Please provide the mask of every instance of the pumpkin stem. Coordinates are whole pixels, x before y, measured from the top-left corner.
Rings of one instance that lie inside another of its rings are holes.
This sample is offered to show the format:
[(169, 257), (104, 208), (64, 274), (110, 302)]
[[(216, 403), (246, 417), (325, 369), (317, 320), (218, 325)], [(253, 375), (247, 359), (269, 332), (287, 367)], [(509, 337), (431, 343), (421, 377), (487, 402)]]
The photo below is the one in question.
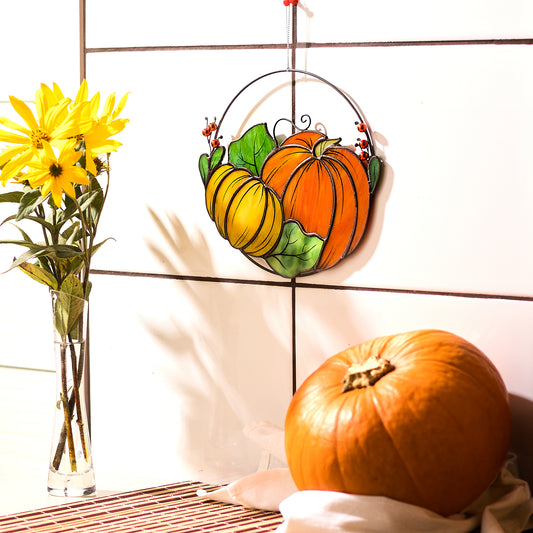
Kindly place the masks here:
[(397, 368), (387, 360), (378, 355), (373, 355), (362, 363), (351, 364), (343, 380), (343, 392), (347, 392), (356, 389), (365, 388), (373, 385), (386, 374)]
[(313, 154), (316, 158), (320, 158), (326, 149), (330, 146), (338, 144), (341, 140), (341, 138), (333, 139), (329, 139), (327, 138), (318, 142), (317, 142), (313, 149)]

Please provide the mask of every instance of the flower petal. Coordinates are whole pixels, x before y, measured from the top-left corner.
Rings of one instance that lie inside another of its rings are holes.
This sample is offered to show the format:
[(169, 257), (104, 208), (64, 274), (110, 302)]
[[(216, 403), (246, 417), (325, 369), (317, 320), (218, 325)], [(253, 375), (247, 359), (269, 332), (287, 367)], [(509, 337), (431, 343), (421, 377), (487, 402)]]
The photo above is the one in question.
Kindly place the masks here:
[(102, 120), (106, 119), (106, 122), (109, 118), (113, 110), (115, 102), (115, 94), (113, 93), (107, 97), (105, 102), (104, 107), (102, 114)]
[(65, 98), (59, 86), (54, 82), (53, 85), (53, 92), (57, 99), (59, 101)]
[(43, 129), (53, 135), (58, 126), (64, 122), (67, 118), (68, 114), (67, 108), (70, 103), (70, 99), (63, 99), (57, 104), (47, 109), (43, 118), (42, 125)]
[(16, 131), (18, 131), (25, 134), (29, 136), (31, 132), (29, 129), (25, 128), (24, 127), (17, 124), (6, 117), (0, 117), (0, 124), (1, 124), (7, 127)]
[(67, 178), (69, 182), (79, 184), (90, 184), (90, 180), (87, 175), (86, 171), (80, 167), (70, 167), (64, 171), (65, 180)]
[(6, 131), (0, 130), (0, 142), (4, 142), (18, 144), (30, 144), (29, 138)]
[(75, 99), (75, 104), (77, 104), (88, 100), (88, 85), (86, 79), (84, 79), (81, 84)]
[(53, 130), (53, 137), (57, 139), (64, 139), (77, 136), (77, 135), (85, 133), (93, 124), (91, 117), (87, 113), (89, 102), (84, 102), (74, 107), (67, 117), (63, 120), (64, 121)]
[(15, 110), (23, 119), (30, 129), (30, 130), (34, 130), (38, 128), (38, 124), (32, 112), (28, 106), (21, 100), (11, 95), (9, 98), (12, 105)]
[(18, 145), (20, 146), (15, 146), (7, 148), (0, 153), (0, 166), (4, 165), (10, 160), (27, 149), (27, 146), (22, 146)]
[(27, 151), (21, 153), (18, 157), (12, 159), (4, 166), (0, 175), (0, 179), (4, 184), (10, 179), (15, 177), (33, 157), (35, 153), (30, 149), (25, 150)]
[(111, 120), (115, 119), (122, 111), (124, 108), (126, 104), (129, 93), (125, 93), (119, 102), (116, 108), (111, 116)]
[(50, 162), (57, 162), (57, 158), (54, 151), (52, 147), (48, 142), (43, 140), (42, 143), (44, 151), (42, 159), (43, 161), (46, 157)]

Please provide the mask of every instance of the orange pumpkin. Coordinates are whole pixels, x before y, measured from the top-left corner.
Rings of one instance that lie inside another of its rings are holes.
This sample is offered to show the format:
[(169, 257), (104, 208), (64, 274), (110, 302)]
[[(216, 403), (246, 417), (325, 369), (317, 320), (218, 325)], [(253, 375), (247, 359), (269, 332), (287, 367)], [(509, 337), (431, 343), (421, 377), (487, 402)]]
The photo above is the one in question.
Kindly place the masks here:
[(295, 394), (286, 415), (286, 453), (291, 474), (299, 489), (329, 490), (364, 495), (380, 495), (423, 507), (443, 515), (459, 512), (474, 501), (491, 483), (501, 468), (510, 444), (511, 418), (506, 388), (496, 368), (482, 352), (470, 343), (448, 332), (433, 330), (423, 330), (379, 338), (346, 350), (330, 358), (303, 382)]
[(365, 167), (356, 154), (350, 149), (337, 145), (340, 139), (332, 140), (317, 131), (304, 131), (295, 134), (286, 139), (281, 146), (264, 161), (261, 173), (262, 180), (276, 191), (282, 200), (285, 217), (299, 221), (307, 233), (316, 234), (325, 240), (321, 255), (316, 266), (317, 270), (331, 267), (355, 249), (364, 233), (368, 217), (370, 202), (370, 190)]

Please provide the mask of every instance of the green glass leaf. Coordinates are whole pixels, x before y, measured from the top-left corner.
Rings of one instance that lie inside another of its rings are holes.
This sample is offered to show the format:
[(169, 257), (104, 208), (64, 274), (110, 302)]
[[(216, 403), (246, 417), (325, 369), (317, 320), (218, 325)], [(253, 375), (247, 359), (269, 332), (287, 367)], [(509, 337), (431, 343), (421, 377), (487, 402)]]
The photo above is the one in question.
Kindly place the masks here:
[(293, 221), (289, 221), (284, 224), (281, 238), (272, 254), (265, 258), (268, 263), (273, 270), (280, 275), (290, 278), (294, 277), (303, 272), (312, 269), (317, 262), (319, 258), (324, 242), (321, 238), (315, 235), (306, 234), (298, 223)]
[(212, 171), (221, 161), (225, 153), (225, 147), (221, 146), (220, 146), (215, 150), (214, 150), (212, 154), (210, 159), (209, 170)]
[(199, 168), (202, 179), (205, 186), (208, 183), (211, 172), (219, 165), (223, 158), (225, 154), (225, 147), (220, 146), (212, 152), (210, 156), (206, 154), (201, 154), (199, 161)]
[(381, 161), (379, 157), (373, 156), (369, 161), (368, 170), (368, 174), (370, 185), (370, 192), (374, 191), (379, 179), (381, 171)]
[(228, 148), (228, 162), (237, 167), (244, 167), (250, 170), (254, 176), (259, 176), (263, 162), (270, 153), (274, 147), (275, 141), (268, 131), (266, 124), (258, 124), (247, 130), (240, 139), (231, 143)]
[(199, 170), (205, 186), (207, 183), (208, 178), (209, 174), (209, 163), (207, 154), (203, 153), (200, 157), (199, 162)]

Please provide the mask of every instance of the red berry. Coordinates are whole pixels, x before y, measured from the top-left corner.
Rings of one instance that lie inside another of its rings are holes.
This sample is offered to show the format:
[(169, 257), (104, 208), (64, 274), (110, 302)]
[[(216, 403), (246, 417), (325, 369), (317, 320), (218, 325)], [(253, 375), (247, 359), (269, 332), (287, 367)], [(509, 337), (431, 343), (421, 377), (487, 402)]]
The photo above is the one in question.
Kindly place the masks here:
[(364, 149), (368, 147), (368, 141), (366, 140), (361, 140), (359, 144), (362, 149)]
[(206, 137), (210, 135), (210, 131), (209, 128), (207, 128), (203, 129), (203, 132), (202, 132), (205, 137), (206, 135)]
[(360, 123), (357, 128), (359, 132), (365, 132), (367, 128), (366, 124), (362, 123)]
[(211, 122), (209, 125), (209, 129), (212, 133), (213, 132), (217, 129), (217, 126), (215, 122)]
[(298, 0), (290, 0), (290, 2), (292, 5), (296, 5), (298, 4)]
[(289, 6), (290, 4), (290, 0), (283, 0), (283, 4), (286, 6)]
[(211, 142), (212, 147), (214, 148), (218, 148), (220, 145), (220, 141), (217, 139), (213, 139)]
[(369, 156), (368, 152), (364, 151), (362, 151), (360, 155), (360, 158), (363, 160), (367, 160)]

